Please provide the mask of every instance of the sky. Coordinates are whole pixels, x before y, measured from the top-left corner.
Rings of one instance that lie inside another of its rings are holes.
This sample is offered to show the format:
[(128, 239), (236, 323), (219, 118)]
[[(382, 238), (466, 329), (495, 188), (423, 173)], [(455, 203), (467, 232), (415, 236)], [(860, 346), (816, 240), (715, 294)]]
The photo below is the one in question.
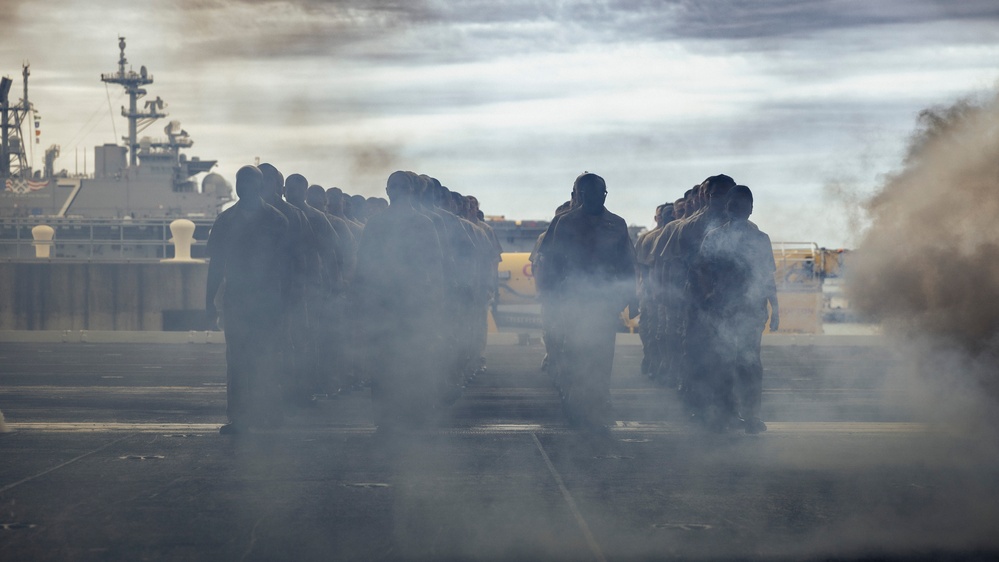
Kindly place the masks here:
[(432, 175), (454, 190), (477, 197), (485, 214), (523, 220), (546, 219), (567, 198), (574, 178), (584, 170), (602, 174), (608, 185), (607, 208), (632, 224), (651, 225), (655, 206), (674, 199), (710, 175), (726, 173), (755, 191), (754, 221), (776, 241), (814, 242), (824, 247), (853, 247), (865, 222), (859, 205), (900, 168), (920, 110), (994, 92), (999, 80), (999, 4), (993, 0), (890, 0), (548, 1), (542, 0), (360, 1), (181, 0), (168, 3), (137, 0), (0, 0), (0, 72), (15, 79), (13, 98), (20, 97), (22, 61), (31, 62), (30, 97), (41, 117), (41, 143), (35, 146), (34, 163), (40, 168), (44, 147), (61, 145), (56, 168), (83, 172), (84, 151), (124, 136), (127, 127), (119, 108), (128, 101), (120, 87), (102, 84), (99, 74), (117, 71), (118, 35), (127, 38), (126, 58), (135, 71), (144, 65), (154, 77), (147, 99), (162, 97), (170, 115), (140, 134), (161, 138), (168, 121), (178, 119), (196, 143), (187, 154), (220, 162), (214, 170), (232, 181), (237, 168), (258, 158), (316, 183), (367, 196), (384, 196), (385, 179), (397, 168)]

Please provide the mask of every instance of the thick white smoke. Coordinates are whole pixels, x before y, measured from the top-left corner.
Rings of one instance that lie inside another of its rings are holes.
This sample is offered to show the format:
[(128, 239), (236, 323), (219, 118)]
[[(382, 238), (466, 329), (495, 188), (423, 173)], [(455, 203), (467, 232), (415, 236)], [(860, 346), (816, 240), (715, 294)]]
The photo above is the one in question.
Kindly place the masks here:
[(967, 414), (969, 404), (975, 403), (975, 417), (994, 410), (994, 403), (999, 397), (999, 193), (999, 96), (993, 95), (983, 99), (961, 101), (951, 106), (925, 110), (921, 113), (902, 170), (888, 178), (878, 193), (865, 204), (871, 221), (852, 262), (848, 286), (849, 296), (858, 309), (884, 324), (886, 333), (908, 343), (923, 382), (930, 382), (939, 409), (957, 405)]

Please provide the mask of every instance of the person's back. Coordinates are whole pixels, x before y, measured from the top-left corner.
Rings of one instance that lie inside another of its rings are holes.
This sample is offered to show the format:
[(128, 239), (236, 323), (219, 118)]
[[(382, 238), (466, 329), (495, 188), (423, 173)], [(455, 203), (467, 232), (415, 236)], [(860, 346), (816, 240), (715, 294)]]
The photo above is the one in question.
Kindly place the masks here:
[(545, 290), (552, 298), (548, 303), (557, 308), (561, 346), (556, 364), (556, 384), (562, 393), (564, 408), (570, 422), (603, 432), (610, 419), (610, 374), (613, 361), (616, 329), (620, 312), (636, 298), (636, 288), (634, 248), (624, 220), (605, 209), (606, 185), (602, 177), (585, 172), (574, 182), (581, 202), (580, 207), (561, 215), (556, 226), (545, 234), (543, 257), (544, 277), (548, 280)]
[(209, 263), (206, 306), (210, 318), (217, 315), (215, 299), (221, 297), (226, 343), (227, 386), (227, 414), (230, 421), (219, 430), (224, 434), (241, 432), (253, 425), (275, 425), (280, 423), (280, 407), (274, 400), (278, 387), (277, 375), (278, 349), (273, 327), (280, 325), (286, 306), (290, 270), (287, 250), (290, 226), (284, 216), (261, 200), (262, 175), (256, 167), (244, 166), (237, 174), (237, 203), (218, 216), (209, 235), (208, 243)]
[(373, 394), (379, 403), (379, 423), (390, 422), (399, 416), (410, 417), (410, 421), (418, 422), (424, 419), (441, 389), (439, 383), (444, 379), (439, 362), (439, 328), (444, 288), (444, 271), (441, 245), (432, 221), (411, 207), (412, 187), (409, 177), (402, 171), (390, 175), (387, 189), (391, 202), (388, 208), (370, 218), (360, 239), (353, 291), (358, 309), (363, 316), (360, 320), (365, 348), (359, 353), (366, 358), (365, 365), (373, 380)]
[(302, 212), (308, 222), (315, 241), (321, 274), (320, 278), (313, 278), (314, 286), (324, 293), (340, 293), (343, 289), (343, 277), (344, 261), (340, 254), (343, 250), (341, 240), (326, 215), (306, 203), (306, 195), (308, 188), (308, 183), (305, 177), (299, 174), (291, 174), (286, 181), (286, 199), (289, 204)]
[(770, 328), (775, 331), (779, 326), (779, 312), (774, 275), (775, 265), (769, 237), (748, 220), (753, 206), (752, 194), (748, 187), (736, 186), (732, 190), (726, 205), (731, 220), (706, 234), (691, 271), (691, 290), (702, 303), (699, 324), (708, 328), (701, 333), (707, 336), (710, 360), (703, 362), (715, 376), (705, 377), (713, 394), (711, 402), (722, 414), (741, 421), (747, 432), (754, 433), (767, 430), (760, 416), (763, 371), (760, 356), (760, 344), (770, 308)]
[(273, 207), (285, 217), (289, 224), (290, 244), (286, 250), (291, 257), (292, 269), (292, 279), (289, 300), (293, 305), (303, 299), (306, 285), (320, 277), (320, 266), (317, 240), (305, 215), (302, 211), (284, 200), (284, 177), (273, 165), (265, 163), (259, 166), (264, 178), (264, 182), (262, 196), (265, 202)]
[(580, 208), (571, 211), (562, 216), (553, 235), (553, 242), (550, 252), (545, 254), (546, 275), (552, 275), (556, 290), (564, 298), (587, 298), (595, 294), (601, 300), (613, 301), (615, 306), (620, 302), (622, 310), (634, 295), (635, 285), (635, 261), (634, 252), (624, 219), (608, 211), (593, 216)]

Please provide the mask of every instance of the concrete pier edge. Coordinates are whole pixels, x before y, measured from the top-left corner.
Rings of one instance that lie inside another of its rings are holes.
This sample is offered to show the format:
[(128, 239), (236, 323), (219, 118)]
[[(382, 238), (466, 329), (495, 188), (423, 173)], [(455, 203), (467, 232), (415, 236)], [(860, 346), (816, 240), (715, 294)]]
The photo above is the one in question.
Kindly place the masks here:
[[(0, 343), (91, 343), (182, 344), (225, 344), (224, 332), (216, 331), (182, 331), (175, 332), (151, 331), (49, 330), (0, 330)], [(878, 335), (781, 334), (765, 334), (763, 338), (763, 346), (879, 346), (885, 344), (884, 336)], [(540, 343), (538, 336), (511, 332), (488, 333), (487, 340), (488, 345), (524, 345), (528, 343)], [(638, 334), (621, 333), (617, 335), (617, 345), (642, 345)]]

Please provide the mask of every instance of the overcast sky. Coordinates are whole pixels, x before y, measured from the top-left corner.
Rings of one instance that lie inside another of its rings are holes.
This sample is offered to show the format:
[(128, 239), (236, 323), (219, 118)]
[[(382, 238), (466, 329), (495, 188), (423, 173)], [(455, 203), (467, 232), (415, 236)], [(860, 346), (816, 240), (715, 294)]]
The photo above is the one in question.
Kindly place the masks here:
[(855, 198), (873, 192), (882, 176), (898, 167), (919, 110), (992, 91), (999, 77), (999, 3), (994, 0), (764, 1), (639, 1), (450, 0), (446, 1), (197, 0), (148, 2), (139, 0), (0, 0), (0, 73), (16, 78), (13, 97), (20, 97), (20, 62), (31, 61), (31, 99), (42, 116), (42, 135), (33, 160), (41, 167), (41, 149), (56, 143), (63, 148), (56, 169), (83, 170), (82, 152), (126, 134), (120, 107), (127, 102), (119, 86), (104, 87), (99, 75), (116, 71), (119, 34), (127, 37), (126, 57), (136, 70), (144, 64), (156, 81), (147, 89), (167, 102), (170, 118), (153, 124), (144, 134), (158, 138), (169, 120), (178, 119), (196, 142), (188, 155), (220, 161), (216, 170), (232, 181), (236, 169), (258, 157), (322, 185), (364, 195), (383, 195), (385, 178), (397, 168), (433, 175), (454, 190), (478, 196), (484, 212), (516, 219), (547, 219), (568, 194), (574, 177), (584, 169), (604, 175), (608, 184), (608, 208), (631, 223), (649, 225), (655, 205), (674, 199), (709, 175), (726, 173), (755, 190), (757, 223), (775, 240), (812, 241), (828, 247), (852, 246), (856, 239), (849, 208)]

